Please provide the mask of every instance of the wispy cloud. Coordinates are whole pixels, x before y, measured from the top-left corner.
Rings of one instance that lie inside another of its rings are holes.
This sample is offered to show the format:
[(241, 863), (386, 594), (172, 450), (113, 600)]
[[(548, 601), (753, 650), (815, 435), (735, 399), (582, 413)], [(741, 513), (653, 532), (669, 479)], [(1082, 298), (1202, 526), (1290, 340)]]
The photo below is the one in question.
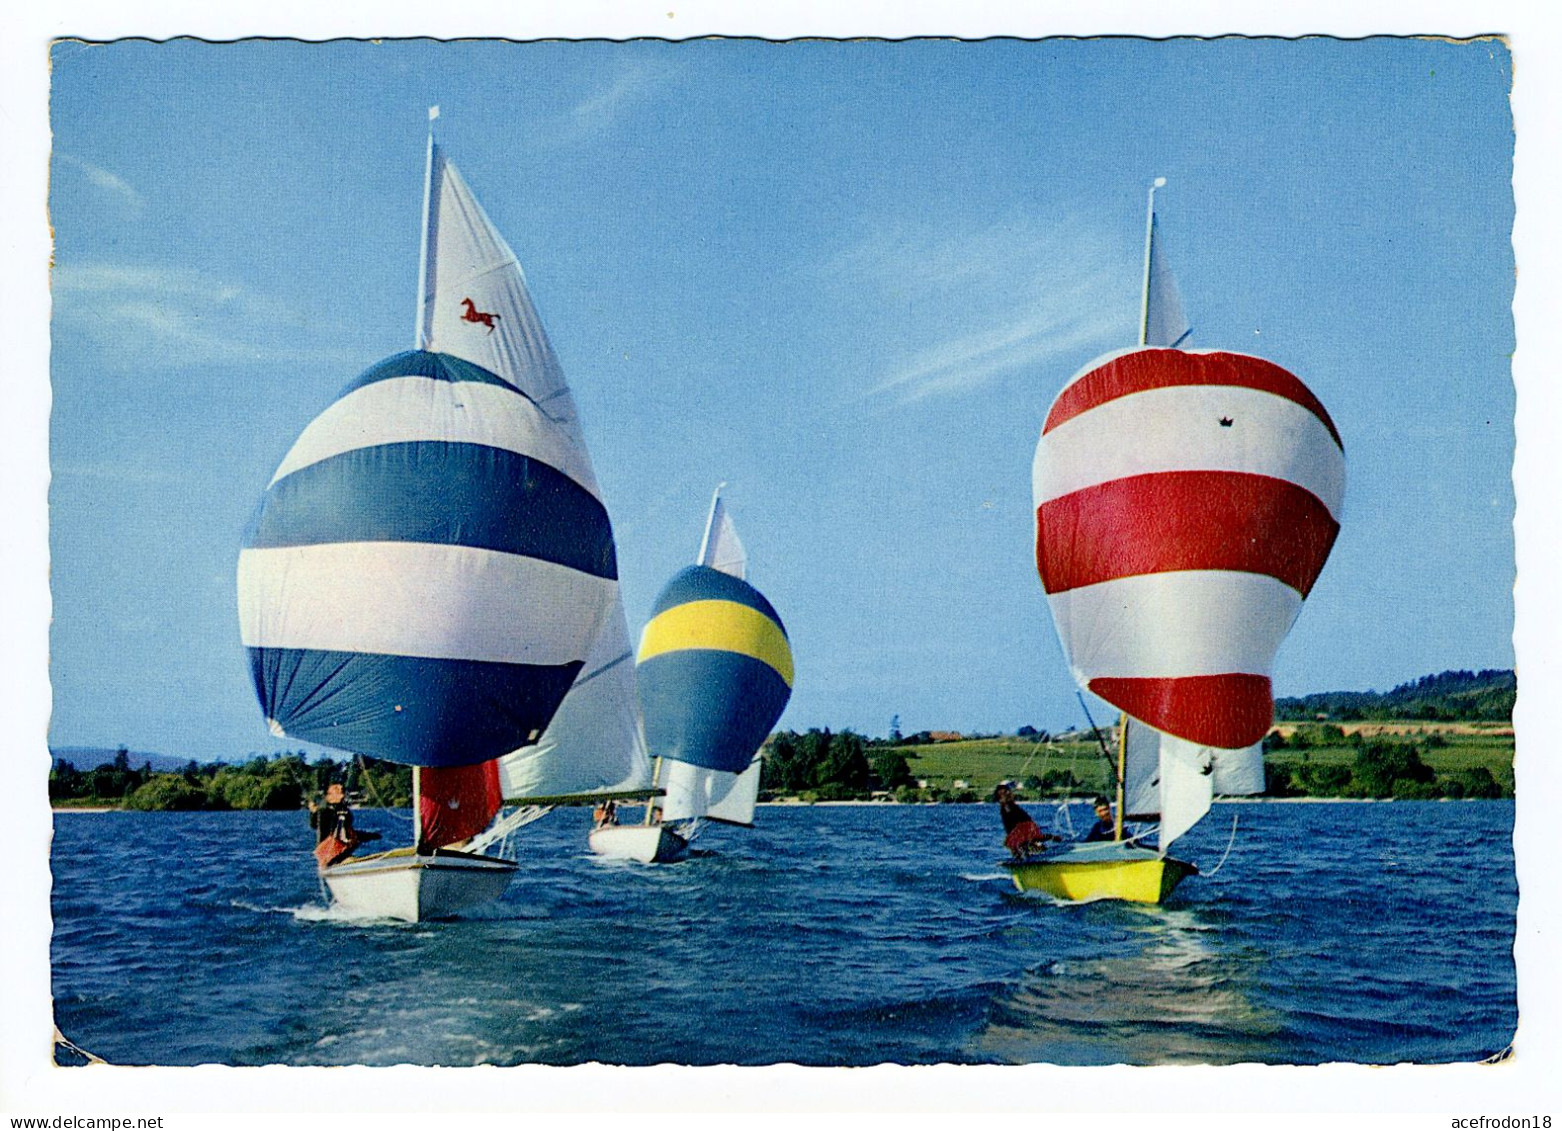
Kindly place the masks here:
[(1039, 217), (1016, 214), (983, 222), (923, 217), (869, 226), (866, 233), (822, 266), (837, 288), (879, 308), (900, 310), (904, 319), (903, 346), (878, 358), (860, 399), (890, 398), (899, 403), (967, 392), (1066, 353), (1083, 351), (1093, 343), (1103, 347), (1132, 326), (1132, 313), (1123, 303), (1131, 270), (1120, 249), (1096, 236), (1091, 226), (1075, 217)]
[(145, 211), (145, 199), (133, 186), (115, 173), (65, 153), (60, 153), (55, 156), (59, 163), (79, 171), (93, 185), (115, 200), (132, 217), (140, 216)]
[(1029, 313), (1016, 312), (1011, 319), (969, 335), (944, 340), (918, 353), (869, 391), (870, 396), (897, 394), (903, 403), (937, 395), (958, 393), (979, 387), (1008, 373), (1033, 368), (1054, 357), (1103, 341), (1127, 322), (1120, 314), (1088, 300), (1095, 294), (1108, 291), (1109, 275), (1104, 271), (1060, 300), (1056, 294)]
[(677, 69), (670, 66), (641, 60), (626, 67), (610, 80), (606, 86), (580, 101), (568, 112), (568, 128), (562, 133), (572, 141), (599, 135), (614, 127), (621, 115), (665, 85)]
[[(98, 263), (56, 267), (50, 279), (59, 329), (111, 346), (114, 356), (133, 361), (177, 353), (181, 362), (195, 364), (329, 360), (338, 352), (311, 342), (301, 342), (294, 329), (308, 323), (302, 312), (290, 305), (198, 271)], [(355, 355), (341, 351), (340, 360), (355, 360)]]

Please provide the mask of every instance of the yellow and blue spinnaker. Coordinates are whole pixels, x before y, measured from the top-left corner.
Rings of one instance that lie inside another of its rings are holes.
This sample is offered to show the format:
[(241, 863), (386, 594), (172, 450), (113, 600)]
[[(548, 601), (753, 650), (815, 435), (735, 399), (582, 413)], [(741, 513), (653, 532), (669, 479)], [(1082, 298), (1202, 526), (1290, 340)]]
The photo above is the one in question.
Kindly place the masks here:
[(779, 718), (790, 697), (794, 675), (790, 643), (780, 618), (767, 599), (745, 581), (708, 566), (695, 565), (678, 573), (660, 593), (641, 638), (637, 672), (648, 753), (722, 772), (742, 772)]

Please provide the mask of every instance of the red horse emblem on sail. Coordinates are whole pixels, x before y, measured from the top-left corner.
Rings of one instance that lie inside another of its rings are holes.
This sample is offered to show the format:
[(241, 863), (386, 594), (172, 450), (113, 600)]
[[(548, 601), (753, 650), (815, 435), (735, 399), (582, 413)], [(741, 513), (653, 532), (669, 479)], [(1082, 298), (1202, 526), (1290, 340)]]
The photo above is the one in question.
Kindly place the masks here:
[(463, 299), (462, 303), (465, 309), (461, 317), (465, 321), (485, 325), (490, 334), (494, 331), (497, 322), (501, 317), (498, 313), (480, 311), (469, 297)]

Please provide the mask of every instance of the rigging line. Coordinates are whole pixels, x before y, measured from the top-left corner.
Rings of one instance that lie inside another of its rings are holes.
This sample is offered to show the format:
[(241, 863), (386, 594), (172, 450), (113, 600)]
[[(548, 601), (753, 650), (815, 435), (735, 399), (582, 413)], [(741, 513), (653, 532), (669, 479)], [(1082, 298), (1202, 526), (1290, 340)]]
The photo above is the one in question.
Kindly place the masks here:
[(1223, 866), (1234, 844), (1239, 814), (1234, 813), (1230, 838), (1223, 854), (1220, 860), (1212, 871), (1202, 874), (1206, 879), (1215, 876)]
[[(361, 753), (355, 755), (356, 760), (362, 771), (364, 781), (368, 783), (370, 793), (379, 808), (383, 810), (389, 810), (374, 785), (373, 778)], [(407, 818), (402, 818), (412, 823), (416, 822), (417, 814), (413, 813)]]
[[(1019, 776), (1023, 778), (1024, 773), (1034, 759), (1038, 750), (1043, 744), (1040, 740), (1032, 743), (1032, 750), (1018, 772)], [(1047, 753), (1043, 760), (1042, 772), (1044, 777), (1051, 755), (1051, 743), (1049, 738), (1045, 743)]]
[[(1070, 784), (1063, 796), (1059, 798), (1056, 804), (1053, 822), (1054, 828), (1062, 828), (1069, 840), (1073, 840), (1075, 835), (1070, 812), (1073, 784)], [(1078, 748), (1076, 743), (1071, 748), (1068, 774), (1070, 783), (1077, 783), (1078, 779), (1075, 772), (1077, 768)]]
[(1099, 746), (1100, 752), (1108, 767), (1108, 780), (1109, 784), (1117, 779), (1118, 773), (1117, 762), (1111, 755), (1101, 734), (1092, 717), (1084, 700), (1081, 692), (1076, 691), (1076, 697), (1080, 704)]
[(615, 659), (611, 660), (590, 672), (577, 678), (571, 688), (577, 688), (588, 682), (597, 678), (632, 658), (632, 652), (626, 651)]

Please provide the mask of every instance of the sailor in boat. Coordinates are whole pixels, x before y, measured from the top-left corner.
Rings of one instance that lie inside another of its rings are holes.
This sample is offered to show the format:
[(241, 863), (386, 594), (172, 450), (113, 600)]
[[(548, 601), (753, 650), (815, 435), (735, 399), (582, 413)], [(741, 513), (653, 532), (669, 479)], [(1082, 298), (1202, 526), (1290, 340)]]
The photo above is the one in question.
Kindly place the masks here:
[(354, 828), (352, 811), (346, 799), (343, 784), (333, 781), (325, 791), (323, 806), (313, 800), (309, 801), (310, 821), (317, 834), (316, 856), (324, 867), (346, 858), (361, 843), (379, 839), (380, 833), (366, 831), (358, 833)]
[(593, 811), (594, 827), (598, 828), (617, 825), (618, 821), (616, 802), (610, 799), (599, 803)]
[(1015, 801), (1011, 786), (1007, 783), (1001, 783), (996, 787), (994, 796), (999, 806), (1005, 832), (1005, 845), (1015, 860), (1021, 860), (1045, 850), (1045, 842), (1061, 838), (1044, 833), (1023, 808)]
[(1112, 841), (1117, 839), (1117, 830), (1110, 802), (1104, 797), (1099, 796), (1095, 799), (1094, 806), (1096, 820), (1083, 839), (1087, 842), (1104, 841)]

